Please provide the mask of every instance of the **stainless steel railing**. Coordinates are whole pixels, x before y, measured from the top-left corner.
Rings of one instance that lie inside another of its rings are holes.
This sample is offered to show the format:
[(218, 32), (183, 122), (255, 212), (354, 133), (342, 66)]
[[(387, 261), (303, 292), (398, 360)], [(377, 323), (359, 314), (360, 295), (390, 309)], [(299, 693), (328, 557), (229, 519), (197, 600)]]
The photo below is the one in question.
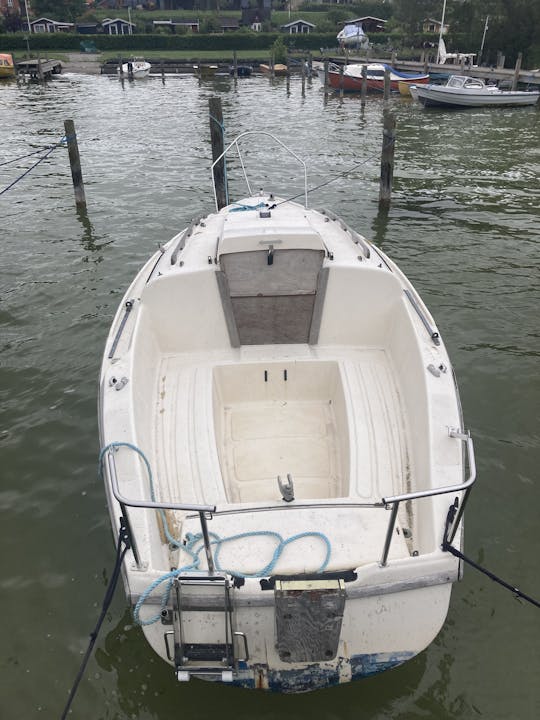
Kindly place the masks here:
[(173, 510), (194, 513), (199, 518), (209, 573), (214, 574), (215, 566), (208, 529), (208, 518), (214, 515), (228, 515), (261, 512), (287, 511), (289, 509), (299, 510), (319, 508), (331, 509), (344, 508), (358, 508), (391, 509), (381, 558), (379, 566), (386, 567), (400, 503), (452, 493), (464, 493), (447, 536), (448, 543), (453, 541), (459, 525), (472, 487), (476, 479), (476, 468), (473, 442), (469, 432), (465, 433), (455, 428), (449, 428), (448, 436), (462, 441), (465, 445), (467, 453), (468, 477), (463, 483), (449, 486), (385, 497), (380, 502), (368, 503), (341, 500), (333, 502), (328, 501), (279, 505), (265, 505), (219, 510), (215, 505), (189, 504), (130, 499), (124, 496), (120, 490), (113, 449), (107, 451), (107, 461), (112, 491), (121, 508), (131, 540), (132, 550), (136, 564), (140, 570), (143, 566), (129, 518), (127, 507), (160, 510)]

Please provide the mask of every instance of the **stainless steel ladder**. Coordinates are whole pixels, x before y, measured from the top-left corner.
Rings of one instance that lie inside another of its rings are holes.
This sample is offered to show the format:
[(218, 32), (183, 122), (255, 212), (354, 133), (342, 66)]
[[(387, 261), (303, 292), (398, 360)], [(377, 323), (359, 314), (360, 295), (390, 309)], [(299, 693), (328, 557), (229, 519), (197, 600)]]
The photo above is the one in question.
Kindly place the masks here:
[[(180, 574), (175, 580), (174, 585), (175, 606), (172, 615), (173, 630), (165, 634), (165, 638), (169, 659), (174, 660), (176, 676), (179, 681), (188, 681), (191, 676), (207, 676), (226, 682), (232, 682), (238, 667), (238, 660), (248, 660), (247, 640), (244, 633), (234, 631), (233, 622), (233, 603), (229, 580), (226, 575), (201, 573)], [(244, 657), (238, 658), (235, 647), (235, 638), (242, 639), (244, 648)], [(171, 634), (174, 638), (174, 654), (170, 653), (168, 640)], [(203, 624), (194, 616), (206, 613)]]

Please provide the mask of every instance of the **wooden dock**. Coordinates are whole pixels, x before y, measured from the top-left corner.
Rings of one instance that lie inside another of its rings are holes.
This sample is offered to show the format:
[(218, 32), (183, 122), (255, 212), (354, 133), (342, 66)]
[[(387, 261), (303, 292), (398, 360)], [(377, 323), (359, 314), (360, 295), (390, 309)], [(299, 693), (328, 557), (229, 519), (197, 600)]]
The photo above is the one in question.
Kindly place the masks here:
[(31, 79), (40, 80), (50, 79), (53, 75), (62, 73), (62, 61), (51, 59), (42, 60), (38, 58), (34, 59), (17, 62), (17, 72), (20, 74), (28, 75)]

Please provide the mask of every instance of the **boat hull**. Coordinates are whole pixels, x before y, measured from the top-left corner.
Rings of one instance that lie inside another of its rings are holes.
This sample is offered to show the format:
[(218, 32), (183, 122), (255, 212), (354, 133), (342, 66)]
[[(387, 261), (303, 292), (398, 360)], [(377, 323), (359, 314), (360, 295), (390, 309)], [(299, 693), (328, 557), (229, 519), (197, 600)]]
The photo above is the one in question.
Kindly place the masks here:
[(467, 91), (459, 92), (445, 86), (430, 86), (416, 88), (416, 96), (419, 102), (426, 107), (455, 108), (509, 107), (530, 106), (537, 104), (540, 97), (540, 93), (512, 91), (493, 91), (477, 93)]
[[(133, 543), (125, 565), (124, 580), (127, 597), (150, 645), (175, 670), (179, 681), (193, 677), (282, 692), (305, 692), (362, 678), (401, 664), (426, 648), (440, 631), (447, 614), (453, 582), (459, 578), (459, 561), (440, 547), (450, 503), (459, 496), (464, 473), (461, 441), (447, 429), (461, 426), (460, 406), (449, 360), (433, 321), (409, 282), (387, 256), (333, 216), (258, 194), (196, 222), (148, 260), (125, 294), (110, 331), (103, 360), (100, 387), (100, 432), (102, 468), (113, 530), (118, 536), (122, 518), (128, 514)], [(367, 308), (353, 318), (343, 307)], [(452, 496), (437, 491), (450, 483)], [(184, 322), (178, 323), (177, 308), (182, 308)], [(419, 499), (401, 492), (420, 491)]]
[[(361, 76), (353, 76), (333, 70), (328, 70), (328, 84), (335, 90), (339, 90), (343, 89), (346, 92), (361, 92), (363, 80)], [(405, 94), (400, 88), (400, 86), (405, 87), (412, 84), (423, 84), (429, 82), (429, 76), (416, 76), (409, 78), (390, 78), (390, 90), (393, 92), (399, 92)], [(384, 77), (376, 77), (368, 75), (366, 82), (367, 91), (380, 93), (384, 92)], [(324, 82), (324, 72), (321, 80)]]

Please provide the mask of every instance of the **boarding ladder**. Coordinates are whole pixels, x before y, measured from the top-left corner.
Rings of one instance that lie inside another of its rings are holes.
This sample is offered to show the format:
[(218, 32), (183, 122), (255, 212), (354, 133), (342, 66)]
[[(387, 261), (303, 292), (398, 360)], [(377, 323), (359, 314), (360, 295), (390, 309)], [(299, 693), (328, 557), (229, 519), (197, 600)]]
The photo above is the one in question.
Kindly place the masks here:
[[(172, 613), (173, 630), (165, 633), (165, 641), (169, 658), (174, 661), (178, 681), (188, 681), (191, 676), (202, 676), (231, 683), (238, 669), (238, 660), (247, 661), (248, 657), (247, 639), (243, 633), (234, 631), (233, 609), (233, 601), (230, 583), (226, 575), (201, 573), (181, 573), (174, 581), (174, 595), (175, 601)], [(243, 642), (244, 656), (239, 658), (235, 648), (235, 638)], [(169, 638), (174, 637), (174, 653), (170, 653)]]

